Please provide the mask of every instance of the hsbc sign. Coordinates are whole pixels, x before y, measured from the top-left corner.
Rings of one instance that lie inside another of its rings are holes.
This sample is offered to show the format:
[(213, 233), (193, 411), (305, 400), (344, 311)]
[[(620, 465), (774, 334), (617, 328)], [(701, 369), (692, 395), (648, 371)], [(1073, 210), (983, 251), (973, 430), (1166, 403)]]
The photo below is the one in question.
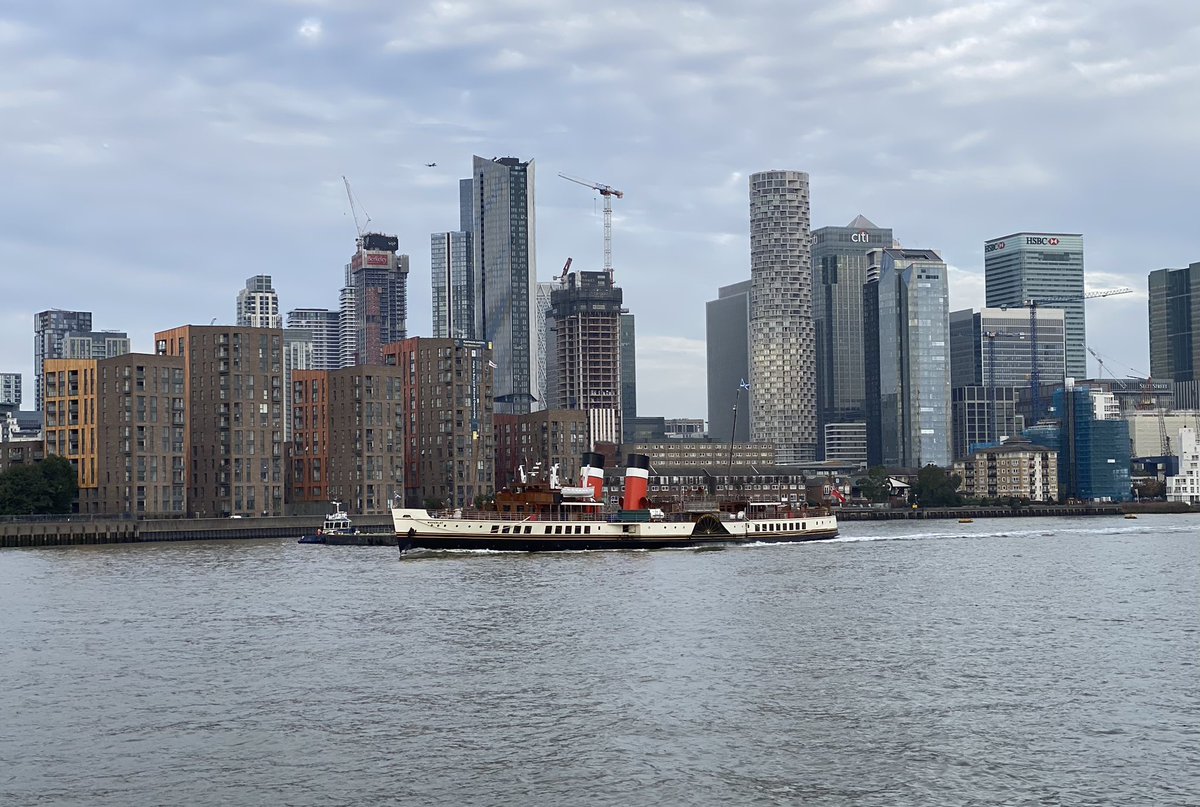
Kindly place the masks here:
[(985, 245), (985, 254), (988, 253), (1005, 249), (1005, 241), (1000, 241), (998, 242), (990, 243)]
[(1026, 236), (1025, 241), (1026, 245), (1058, 246), (1060, 242), (1059, 238), (1055, 237), (1044, 237)]

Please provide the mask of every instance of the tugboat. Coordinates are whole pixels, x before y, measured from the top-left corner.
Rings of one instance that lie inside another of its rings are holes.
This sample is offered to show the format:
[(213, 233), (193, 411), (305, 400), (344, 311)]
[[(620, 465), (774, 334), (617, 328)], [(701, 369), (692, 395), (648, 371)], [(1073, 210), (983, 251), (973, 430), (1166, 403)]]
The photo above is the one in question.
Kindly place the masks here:
[(526, 478), (522, 470), (522, 482), (496, 494), (493, 510), (474, 513), (432, 513), (423, 509), (393, 507), (392, 517), (401, 554), (411, 549), (475, 549), (525, 551), (544, 551), (694, 547), (760, 542), (769, 543), (834, 539), (838, 532), (836, 517), (826, 508), (795, 508), (787, 502), (748, 502), (731, 511), (723, 508), (699, 513), (667, 513), (651, 507), (647, 497), (650, 461), (647, 455), (632, 454), (628, 457), (621, 510), (607, 518), (602, 513), (604, 456), (593, 452), (584, 453), (578, 487), (563, 487), (558, 480), (557, 466), (552, 466), (548, 481)]
[(354, 529), (349, 515), (342, 510), (340, 502), (335, 501), (330, 503), (334, 506), (334, 512), (327, 515), (321, 528), (314, 534), (306, 535), (298, 539), (297, 543), (310, 544), (327, 544), (342, 543), (347, 538), (360, 535), (359, 531)]

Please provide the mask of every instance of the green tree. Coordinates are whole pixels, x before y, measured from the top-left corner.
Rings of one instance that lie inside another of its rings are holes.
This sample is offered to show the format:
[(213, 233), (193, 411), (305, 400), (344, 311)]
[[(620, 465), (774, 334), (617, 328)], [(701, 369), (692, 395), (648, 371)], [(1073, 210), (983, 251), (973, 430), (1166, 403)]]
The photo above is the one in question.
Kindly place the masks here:
[(930, 463), (920, 470), (912, 487), (911, 494), (914, 501), (924, 507), (959, 506), (962, 502), (962, 497), (957, 491), (962, 481), (961, 477)]
[(76, 472), (70, 462), (60, 456), (51, 456), (36, 464), (14, 466), (0, 475), (0, 515), (57, 514), (70, 513), (77, 493)]
[(890, 491), (887, 469), (881, 466), (877, 466), (870, 469), (865, 477), (856, 480), (855, 484), (859, 489), (862, 496), (872, 502), (882, 502), (887, 501)]

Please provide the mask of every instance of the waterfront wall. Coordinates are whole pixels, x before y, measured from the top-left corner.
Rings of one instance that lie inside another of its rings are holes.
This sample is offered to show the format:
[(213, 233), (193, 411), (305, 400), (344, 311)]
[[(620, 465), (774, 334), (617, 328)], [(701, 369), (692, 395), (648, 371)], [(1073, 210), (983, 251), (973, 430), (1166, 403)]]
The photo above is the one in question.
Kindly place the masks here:
[[(257, 539), (299, 537), (313, 532), (322, 525), (325, 516), (288, 516), (278, 517), (139, 520), (133, 519), (93, 519), (82, 515), (68, 518), (48, 520), (39, 519), (0, 523), (0, 548), (69, 546), (95, 544), (153, 542), (191, 540)], [(390, 515), (363, 515), (354, 518), (356, 527), (368, 530), (387, 529), (391, 527)]]

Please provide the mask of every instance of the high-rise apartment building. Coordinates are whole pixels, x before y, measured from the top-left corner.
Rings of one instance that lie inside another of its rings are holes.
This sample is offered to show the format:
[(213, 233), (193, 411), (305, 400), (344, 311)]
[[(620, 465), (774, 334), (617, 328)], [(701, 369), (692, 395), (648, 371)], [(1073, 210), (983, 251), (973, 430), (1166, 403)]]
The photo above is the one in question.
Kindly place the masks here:
[(406, 371), (394, 366), (362, 365), (328, 371), (298, 370), (293, 373), (291, 394), (292, 450), (289, 484), (292, 504), (324, 508), (329, 501), (339, 501), (353, 513), (386, 513), (395, 496), (404, 491), (404, 442), (406, 417), (403, 384)]
[(984, 246), (986, 302), (988, 308), (1019, 308), (1034, 300), (1047, 307), (1065, 311), (1066, 375), (1081, 379), (1086, 377), (1086, 332), (1084, 298), (1084, 268), (1083, 239), (1081, 234), (1020, 232), (987, 241)]
[[(707, 405), (709, 433), (719, 439), (730, 439), (740, 442), (748, 442), (750, 438), (750, 418), (753, 389), (749, 389), (750, 365), (750, 279), (738, 283), (718, 288), (718, 299), (706, 302)], [(737, 406), (736, 423), (734, 412)]]
[(816, 350), (812, 306), (811, 245), (808, 174), (799, 171), (775, 170), (750, 175), (750, 243), (751, 253), (750, 338), (751, 434), (754, 441), (775, 444), (778, 464), (796, 464), (814, 459), (818, 440), (816, 389)]
[(187, 513), (185, 457), (185, 437), (187, 416), (184, 372), (185, 362), (182, 357), (130, 353), (97, 362), (97, 396), (98, 512), (109, 514), (131, 514), (137, 516), (179, 516)]
[(606, 442), (617, 444), (621, 442), (621, 331), (622, 289), (613, 285), (611, 273), (602, 271), (586, 272), (569, 272), (551, 295), (550, 328), (550, 346), (555, 356), (553, 376), (548, 379), (550, 408), (588, 411), (591, 428), (591, 444)]
[(434, 338), (473, 339), (475, 326), (475, 301), (474, 264), (472, 244), (472, 233), (468, 231), (452, 231), (431, 234), (431, 274), (433, 297), (433, 326)]
[(1193, 263), (1186, 267), (1178, 269), (1161, 269), (1150, 272), (1148, 279), (1149, 342), (1150, 350), (1150, 373), (1153, 378), (1181, 382), (1200, 381), (1200, 263)]
[(548, 409), (524, 415), (497, 415), (494, 419), (496, 442), (495, 478), (497, 489), (519, 481), (519, 470), (522, 466), (528, 474), (538, 463), (547, 473), (552, 465), (558, 464), (560, 478), (568, 485), (577, 484), (583, 453), (593, 450), (587, 413), (581, 410)]
[(951, 401), (947, 271), (939, 255), (931, 250), (890, 248), (871, 252), (872, 267), (867, 274), (877, 288), (877, 334), (866, 334), (877, 342), (878, 367), (866, 369), (877, 374), (879, 394), (878, 424), (868, 420), (868, 432), (878, 428), (882, 465), (915, 468), (930, 464), (948, 468), (951, 460), (950, 431)]
[[(495, 364), (495, 405), (497, 413), (520, 414), (545, 408), (545, 401), (537, 399), (540, 359), (537, 348), (535, 224), (534, 201), (534, 162), (509, 157), (490, 159), (474, 156), (471, 195), (471, 227), (474, 265), (476, 337), (492, 344)], [(460, 183), (460, 205), (463, 199)]]
[(156, 333), (156, 354), (183, 357), (186, 407), (185, 452), (188, 512), (195, 516), (282, 515), (284, 500), (284, 409), (283, 334), (280, 329), (188, 325)]
[(114, 331), (92, 331), (92, 313), (53, 309), (35, 314), (35, 405), (38, 411), (42, 411), (43, 403), (44, 362), (49, 359), (104, 359), (130, 352), (131, 344), (126, 333)]
[(340, 312), (327, 309), (301, 308), (287, 312), (287, 330), (304, 330), (312, 332), (312, 357), (310, 367), (297, 369), (332, 370), (341, 367)]
[(13, 406), (19, 408), (22, 402), (22, 373), (0, 373), (0, 405)]
[(280, 313), (278, 296), (272, 285), (271, 275), (256, 275), (247, 279), (245, 288), (238, 291), (236, 310), (236, 326), (244, 327), (282, 328), (282, 319)]
[(494, 492), (495, 436), (493, 425), (493, 381), (494, 365), (490, 348), (485, 342), (414, 337), (386, 348), (384, 362), (399, 369), (403, 380), (404, 410), (408, 417), (404, 449), (404, 474), (405, 498), (409, 506), (433, 505), (458, 508), (470, 506)]
[(409, 271), (409, 255), (398, 253), (398, 240), (395, 236), (376, 233), (365, 233), (357, 238), (357, 250), (345, 270), (345, 283), (340, 296), (341, 365), (382, 364), (383, 346), (401, 341), (407, 337), (407, 282)]
[(636, 345), (636, 328), (635, 315), (630, 313), (621, 313), (620, 318), (620, 379), (622, 412), (621, 416), (622, 428), (621, 443), (629, 442), (632, 434), (630, 425), (637, 416)]
[(891, 228), (880, 228), (860, 214), (845, 227), (825, 227), (814, 230), (812, 235), (813, 315), (816, 338), (818, 409), (821, 424), (864, 422), (865, 417), (862, 288), (867, 279), (868, 253), (871, 249), (889, 248), (894, 244)]

